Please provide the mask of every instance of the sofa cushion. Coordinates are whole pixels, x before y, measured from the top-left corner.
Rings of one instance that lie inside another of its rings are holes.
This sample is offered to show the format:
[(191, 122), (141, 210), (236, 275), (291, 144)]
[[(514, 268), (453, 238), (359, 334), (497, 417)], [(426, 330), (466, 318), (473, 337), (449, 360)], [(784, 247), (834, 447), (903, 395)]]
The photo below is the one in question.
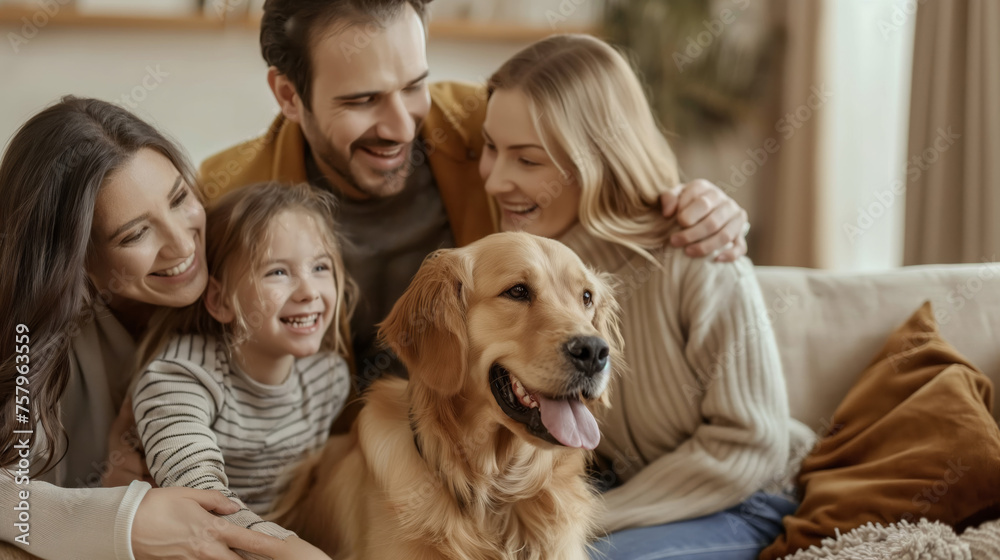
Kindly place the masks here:
[(929, 301), (891, 335), (880, 353), (857, 381), (833, 414), (833, 424), (803, 463), (798, 480), (804, 496), (796, 515), (784, 518), (786, 533), (761, 554), (762, 560), (779, 558), (859, 526), (872, 522), (886, 525), (903, 520), (914, 522), (923, 517), (960, 528), (1000, 514), (1000, 428), (992, 416), (992, 383), (940, 336)]
[[(864, 368), (885, 342), (887, 334), (908, 318), (923, 301), (932, 301), (940, 331), (957, 349), (991, 379), (996, 387), (1000, 384), (1000, 262), (975, 264), (916, 266), (873, 272), (847, 272), (786, 267), (755, 267), (772, 320), (788, 388), (792, 416), (821, 433), (829, 427), (832, 414)], [(1000, 418), (1000, 407), (996, 407), (993, 417)]]

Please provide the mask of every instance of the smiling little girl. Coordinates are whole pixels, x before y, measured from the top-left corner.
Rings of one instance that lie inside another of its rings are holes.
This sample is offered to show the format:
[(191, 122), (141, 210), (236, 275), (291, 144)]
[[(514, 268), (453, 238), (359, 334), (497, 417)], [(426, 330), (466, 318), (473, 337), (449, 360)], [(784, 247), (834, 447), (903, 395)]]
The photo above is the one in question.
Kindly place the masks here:
[(221, 199), (207, 214), (206, 251), (210, 277), (203, 303), (169, 314), (145, 343), (144, 356), (156, 353), (135, 382), (133, 397), (135, 417), (150, 471), (158, 485), (219, 490), (242, 507), (239, 512), (225, 517), (236, 524), (295, 542), (298, 549), (287, 558), (323, 558), (327, 557), (276, 524), (262, 520), (278, 490), (279, 474), (306, 454), (322, 446), (349, 392), (350, 380), (340, 326), (347, 320), (348, 282), (333, 227), (333, 207), (329, 195), (305, 185), (260, 184), (233, 191)]

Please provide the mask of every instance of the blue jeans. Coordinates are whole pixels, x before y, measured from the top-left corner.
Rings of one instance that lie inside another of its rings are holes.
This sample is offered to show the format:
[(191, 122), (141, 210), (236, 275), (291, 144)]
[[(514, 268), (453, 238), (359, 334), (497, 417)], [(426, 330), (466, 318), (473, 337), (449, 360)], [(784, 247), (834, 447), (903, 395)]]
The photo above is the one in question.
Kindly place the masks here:
[(795, 512), (799, 504), (786, 496), (758, 492), (739, 505), (712, 515), (655, 526), (625, 530), (613, 533), (593, 543), (598, 551), (590, 555), (593, 560), (658, 560), (663, 559), (680, 560), (685, 559), (708, 560), (755, 560), (763, 549), (783, 532), (782, 518)]

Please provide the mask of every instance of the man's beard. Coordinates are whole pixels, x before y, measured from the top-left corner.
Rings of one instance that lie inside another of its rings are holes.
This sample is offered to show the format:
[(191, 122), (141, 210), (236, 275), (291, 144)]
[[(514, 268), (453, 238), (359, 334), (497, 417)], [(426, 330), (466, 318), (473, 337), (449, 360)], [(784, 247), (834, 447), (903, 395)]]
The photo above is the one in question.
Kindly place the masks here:
[[(385, 172), (378, 172), (384, 180), (378, 185), (363, 185), (355, 176), (350, 167), (350, 159), (345, 160), (333, 147), (327, 138), (320, 133), (314, 123), (310, 123), (310, 127), (317, 142), (309, 142), (310, 146), (313, 151), (313, 157), (322, 162), (328, 169), (333, 171), (344, 183), (370, 198), (381, 198), (395, 195), (402, 191), (414, 167), (414, 150), (416, 139), (404, 148), (406, 154), (402, 165), (392, 170)], [(383, 140), (377, 139), (358, 139), (349, 146), (349, 159), (358, 150), (364, 147), (370, 147), (380, 149), (389, 149), (400, 146), (399, 143)], [(417, 131), (422, 123), (418, 122)]]

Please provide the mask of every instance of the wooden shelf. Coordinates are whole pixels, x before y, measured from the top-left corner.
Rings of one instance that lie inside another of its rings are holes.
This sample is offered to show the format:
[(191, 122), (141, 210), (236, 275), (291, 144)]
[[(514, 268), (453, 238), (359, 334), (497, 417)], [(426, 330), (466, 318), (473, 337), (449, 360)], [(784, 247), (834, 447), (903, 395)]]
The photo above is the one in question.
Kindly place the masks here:
[[(115, 14), (81, 13), (70, 7), (63, 7), (51, 17), (36, 7), (1, 5), (0, 10), (0, 27), (20, 27), (24, 25), (25, 19), (38, 27), (48, 27), (174, 30), (215, 30), (238, 29), (255, 31), (259, 29), (259, 19), (243, 16), (227, 19), (215, 18), (200, 14), (165, 16), (130, 14)], [(430, 21), (428, 38), (467, 41), (500, 42), (531, 42), (555, 33), (577, 32), (582, 33), (596, 33), (595, 29), (579, 27), (569, 27), (554, 29), (547, 27), (536, 27), (507, 23), (494, 23), (453, 20)]]
[(53, 15), (49, 15), (41, 9), (24, 6), (0, 6), (0, 26), (24, 26), (26, 20), (39, 28), (57, 27), (174, 30), (218, 30), (235, 26), (233, 21), (211, 18), (201, 14), (159, 16), (134, 14), (81, 13), (70, 7), (63, 7)]
[(563, 27), (557, 28), (528, 26), (511, 23), (494, 23), (470, 21), (452, 20), (432, 21), (431, 20), (428, 31), (429, 39), (443, 39), (477, 41), (532, 42), (557, 33), (596, 33), (596, 29), (580, 27)]

